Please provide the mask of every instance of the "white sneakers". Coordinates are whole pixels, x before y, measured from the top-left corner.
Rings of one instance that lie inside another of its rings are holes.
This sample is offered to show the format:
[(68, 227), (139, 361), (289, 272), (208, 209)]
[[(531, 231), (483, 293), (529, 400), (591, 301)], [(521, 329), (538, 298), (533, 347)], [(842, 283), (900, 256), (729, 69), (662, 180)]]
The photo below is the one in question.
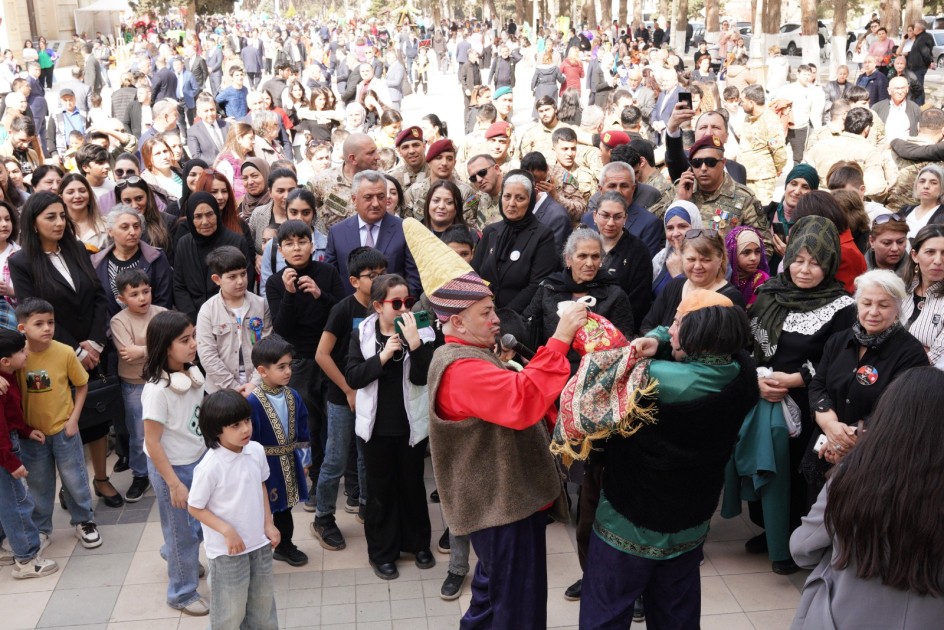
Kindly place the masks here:
[(38, 554), (31, 559), (21, 562), (17, 560), (11, 574), (14, 579), (23, 579), (43, 577), (54, 573), (59, 570), (59, 566), (54, 560), (41, 558)]
[(209, 612), (209, 604), (203, 596), (200, 596), (197, 600), (179, 610), (185, 614), (192, 616), (206, 616)]
[(91, 549), (101, 546), (102, 540), (95, 523), (91, 522), (84, 522), (75, 526), (75, 535), (84, 548)]

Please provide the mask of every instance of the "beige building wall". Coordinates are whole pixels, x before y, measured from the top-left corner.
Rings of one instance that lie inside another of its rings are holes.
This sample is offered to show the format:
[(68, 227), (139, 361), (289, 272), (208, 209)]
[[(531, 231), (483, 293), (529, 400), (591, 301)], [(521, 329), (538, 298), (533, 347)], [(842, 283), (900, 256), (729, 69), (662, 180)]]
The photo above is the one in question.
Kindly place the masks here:
[[(43, 36), (51, 42), (58, 40), (71, 41), (74, 34), (74, 10), (80, 6), (78, 0), (33, 0), (37, 32), (31, 34), (27, 0), (0, 0), (3, 10), (0, 14), (3, 19), (0, 29), (0, 46), (11, 49), (16, 59), (21, 62), (21, 53), (25, 39)], [(71, 52), (67, 51), (68, 46), (60, 46), (60, 54), (66, 53), (60, 63), (71, 64)]]

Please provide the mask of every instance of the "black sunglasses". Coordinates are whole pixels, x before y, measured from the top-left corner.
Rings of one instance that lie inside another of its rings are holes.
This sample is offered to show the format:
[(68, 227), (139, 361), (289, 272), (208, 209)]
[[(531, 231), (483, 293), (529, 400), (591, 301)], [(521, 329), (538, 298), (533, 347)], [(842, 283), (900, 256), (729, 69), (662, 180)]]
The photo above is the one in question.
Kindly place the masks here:
[(714, 168), (721, 162), (722, 158), (707, 157), (703, 158), (692, 158), (689, 160), (690, 164), (693, 168), (701, 168), (704, 164), (710, 168)]
[(882, 225), (891, 221), (900, 222), (906, 222), (906, 218), (897, 213), (891, 214), (883, 214), (876, 217), (873, 221), (873, 225)]
[(409, 296), (403, 299), (397, 298), (390, 300), (383, 300), (382, 303), (390, 303), (395, 310), (399, 310), (405, 306), (408, 309), (412, 308), (416, 302), (416, 298)]
[(477, 183), (478, 179), (483, 178), (487, 173), (491, 166), (478, 170), (474, 173), (469, 176), (469, 181), (474, 184)]
[(123, 177), (127, 173), (137, 175), (138, 171), (134, 169), (120, 169), (116, 168), (114, 171), (115, 175), (119, 177)]
[(119, 192), (128, 186), (132, 186), (144, 183), (144, 180), (137, 176), (133, 176), (117, 183), (116, 184), (115, 189)]

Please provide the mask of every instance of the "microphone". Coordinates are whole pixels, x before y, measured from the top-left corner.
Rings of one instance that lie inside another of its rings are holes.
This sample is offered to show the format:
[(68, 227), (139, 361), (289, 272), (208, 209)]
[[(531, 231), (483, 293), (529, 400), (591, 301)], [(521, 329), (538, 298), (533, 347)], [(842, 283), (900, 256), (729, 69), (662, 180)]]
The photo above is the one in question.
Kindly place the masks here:
[(501, 345), (506, 348), (513, 350), (526, 359), (534, 358), (535, 352), (526, 346), (521, 344), (512, 334), (508, 333), (501, 336)]

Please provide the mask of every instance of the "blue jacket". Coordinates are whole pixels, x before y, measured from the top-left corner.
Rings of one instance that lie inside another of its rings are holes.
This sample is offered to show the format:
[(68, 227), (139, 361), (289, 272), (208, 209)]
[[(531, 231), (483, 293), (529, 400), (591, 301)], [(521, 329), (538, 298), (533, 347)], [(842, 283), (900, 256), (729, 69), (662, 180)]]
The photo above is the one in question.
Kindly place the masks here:
[(217, 93), (216, 102), (224, 108), (226, 117), (239, 119), (247, 115), (248, 111), (247, 100), (248, 92), (248, 88), (244, 87), (238, 90), (230, 86)]

